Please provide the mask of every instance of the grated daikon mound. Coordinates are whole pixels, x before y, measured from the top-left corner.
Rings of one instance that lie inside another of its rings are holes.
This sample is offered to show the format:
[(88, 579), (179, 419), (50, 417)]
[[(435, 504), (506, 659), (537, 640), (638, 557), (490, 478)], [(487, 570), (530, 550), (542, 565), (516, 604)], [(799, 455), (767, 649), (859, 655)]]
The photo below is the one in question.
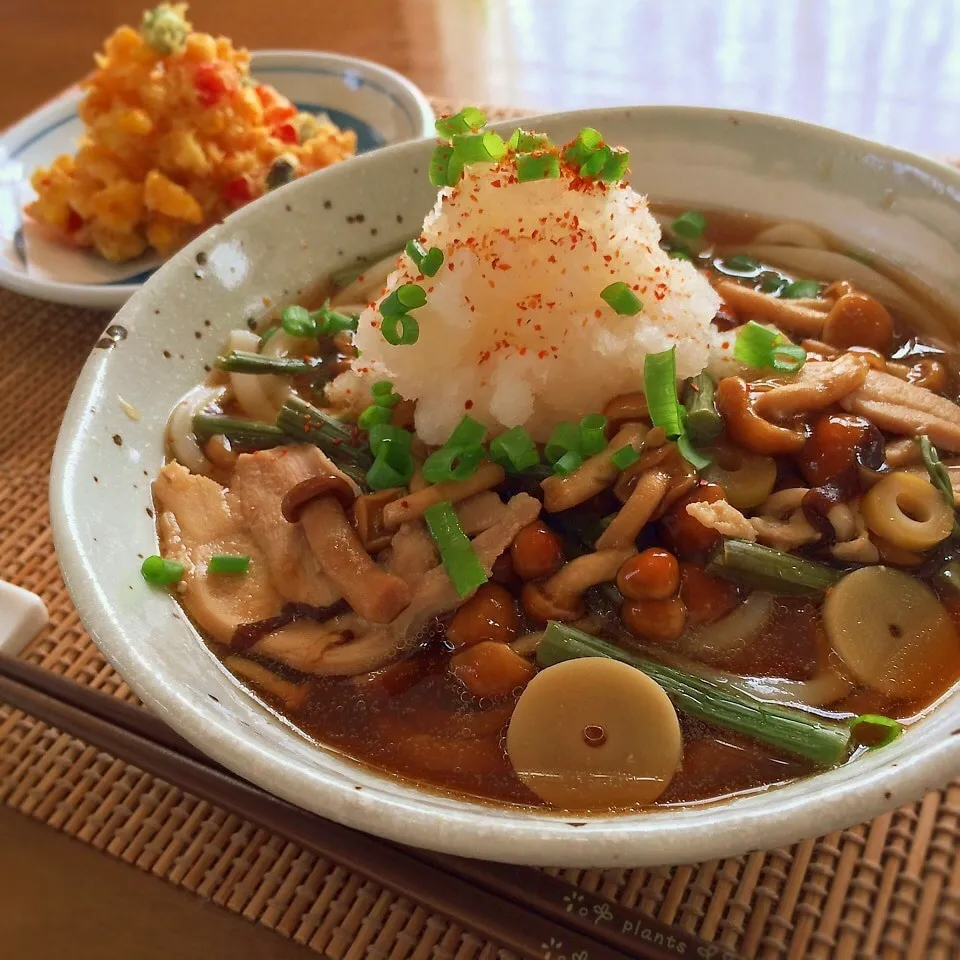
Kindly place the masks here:
[[(388, 376), (401, 396), (416, 400), (416, 431), (428, 444), (442, 444), (466, 412), (497, 432), (523, 424), (537, 440), (545, 440), (556, 423), (600, 411), (617, 394), (642, 389), (645, 354), (675, 347), (679, 379), (697, 375), (707, 363), (716, 341), (711, 321), (719, 306), (718, 296), (690, 263), (671, 259), (659, 247), (660, 229), (644, 198), (628, 186), (580, 180), (564, 164), (561, 178), (518, 183), (510, 156), (500, 164), (469, 167), (455, 188), (444, 188), (419, 237), (424, 248), (439, 247), (445, 258), (438, 275), (426, 279), (405, 255), (387, 281), (387, 294), (404, 283), (419, 283), (427, 291), (427, 304), (411, 313), (419, 324), (419, 340), (413, 345), (391, 346), (381, 337), (379, 311), (372, 304), (361, 315), (355, 343), (362, 352), (353, 369), (331, 386), (331, 400), (343, 403), (367, 394), (363, 384)], [(601, 290), (615, 281), (628, 282), (644, 305), (636, 316), (620, 316), (600, 298)]]

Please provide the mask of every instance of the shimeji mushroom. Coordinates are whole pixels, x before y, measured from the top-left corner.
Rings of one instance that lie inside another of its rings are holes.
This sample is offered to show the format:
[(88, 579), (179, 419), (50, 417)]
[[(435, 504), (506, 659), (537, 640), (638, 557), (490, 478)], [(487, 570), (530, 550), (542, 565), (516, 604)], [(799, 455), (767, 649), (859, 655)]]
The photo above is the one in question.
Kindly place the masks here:
[(346, 513), (354, 504), (355, 494), (348, 482), (339, 476), (321, 475), (304, 480), (287, 491), (282, 502), (282, 512), (288, 522), (301, 524), (308, 542), (322, 569), (360, 616), (375, 623), (389, 623), (411, 602), (410, 590), (402, 579), (380, 568), (366, 551)]
[(866, 686), (893, 697), (914, 697), (926, 694), (950, 675), (960, 653), (960, 640), (949, 616), (931, 589), (906, 573), (884, 566), (861, 568), (849, 574), (828, 591), (823, 608), (823, 623), (831, 645), (855, 677)]
[(548, 579), (541, 583), (528, 582), (523, 588), (522, 599), (525, 612), (534, 622), (543, 623), (553, 620), (564, 622), (579, 619), (585, 611), (584, 593), (592, 586), (614, 580), (620, 567), (624, 561), (635, 554), (635, 548), (631, 546), (620, 549), (600, 550), (577, 557), (569, 561)]
[(531, 680), (517, 702), (507, 733), (507, 752), (518, 777), (540, 798), (557, 807), (574, 810), (632, 806), (651, 803), (663, 794), (681, 763), (682, 739), (676, 711), (662, 688), (643, 672), (618, 661), (593, 657), (565, 661), (546, 668)]

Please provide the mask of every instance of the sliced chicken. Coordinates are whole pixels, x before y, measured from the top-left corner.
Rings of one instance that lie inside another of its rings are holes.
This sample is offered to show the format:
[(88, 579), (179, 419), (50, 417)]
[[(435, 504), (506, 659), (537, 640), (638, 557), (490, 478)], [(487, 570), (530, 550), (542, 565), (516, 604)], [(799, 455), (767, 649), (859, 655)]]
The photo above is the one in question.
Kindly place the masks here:
[(462, 529), (468, 536), (472, 537), (493, 526), (506, 517), (507, 507), (495, 492), (489, 490), (477, 494), (457, 504), (455, 510)]
[(803, 546), (820, 540), (820, 535), (806, 519), (799, 509), (787, 521), (768, 517), (754, 517), (749, 520), (755, 532), (755, 539), (767, 545), (786, 552), (790, 552)]
[[(425, 637), (431, 621), (437, 617), (455, 610), (466, 598), (459, 597), (444, 568), (437, 565), (422, 578), (407, 608), (389, 624), (374, 624), (355, 618), (339, 618), (327, 624), (313, 624), (305, 620), (283, 629), (280, 641), (266, 637), (257, 644), (256, 651), (283, 661), (302, 670), (308, 662), (310, 672), (321, 675), (350, 676), (375, 670), (416, 647)], [(496, 559), (510, 546), (518, 531), (538, 517), (541, 506), (539, 501), (525, 494), (518, 494), (506, 504), (507, 512), (499, 522), (473, 539), (472, 544), (482, 566), (489, 576)]]
[(714, 530), (726, 537), (753, 542), (760, 542), (781, 550), (789, 551), (819, 540), (820, 536), (798, 508), (786, 520), (776, 516), (757, 516), (748, 518), (724, 499), (713, 503), (698, 502), (687, 505), (686, 512), (704, 526)]
[(749, 519), (756, 535), (756, 539), (765, 544), (787, 552), (821, 539), (821, 535), (806, 518), (802, 508), (804, 499), (809, 491), (803, 487), (781, 489), (771, 495), (758, 507), (759, 515)]
[(397, 531), (383, 561), (384, 568), (403, 579), (412, 590), (416, 589), (425, 575), (439, 563), (439, 555), (435, 544), (422, 521), (417, 520), (403, 523)]
[(888, 466), (894, 469), (922, 464), (922, 453), (919, 445), (914, 438), (905, 438), (901, 439), (888, 441), (885, 446), (885, 458)]
[(281, 511), (281, 502), (285, 493), (299, 482), (322, 473), (340, 474), (334, 464), (314, 445), (299, 445), (243, 454), (238, 458), (231, 482), (231, 490), (239, 502), (245, 520), (253, 536), (266, 558), (274, 587), (285, 600), (323, 607), (330, 605), (340, 598), (340, 592), (322, 571), (310, 548), (302, 528), (285, 520)]
[(907, 436), (927, 435), (936, 447), (960, 453), (960, 407), (924, 388), (879, 371), (870, 370), (862, 387), (842, 400), (841, 405), (845, 410), (867, 417), (880, 429)]
[[(283, 602), (273, 585), (267, 560), (248, 529), (236, 498), (213, 480), (190, 472), (180, 464), (172, 462), (162, 468), (153, 486), (163, 556), (184, 564), (185, 572), (178, 589), (184, 607), (200, 629), (215, 641), (228, 645), (238, 625), (262, 620), (275, 615)], [(214, 554), (246, 555), (251, 558), (247, 573), (237, 576), (207, 574), (207, 563)]]
[(330, 647), (349, 638), (358, 619), (352, 614), (330, 620), (323, 624), (307, 619), (298, 620), (267, 634), (257, 641), (247, 652), (270, 658), (306, 673), (314, 672)]
[(855, 525), (854, 536), (832, 545), (829, 549), (832, 556), (842, 562), (849, 563), (875, 564), (881, 560), (878, 548), (869, 538), (864, 520), (857, 510), (855, 517)]
[(838, 402), (864, 384), (870, 368), (865, 358), (851, 354), (845, 354), (836, 360), (806, 363), (795, 379), (758, 395), (754, 402), (754, 409), (759, 416), (773, 420), (782, 420), (804, 412), (824, 409)]
[(723, 499), (712, 503), (702, 502), (689, 503), (686, 507), (687, 514), (695, 519), (702, 525), (719, 533), (723, 536), (742, 540), (753, 541), (757, 540), (757, 534), (750, 521), (740, 511)]

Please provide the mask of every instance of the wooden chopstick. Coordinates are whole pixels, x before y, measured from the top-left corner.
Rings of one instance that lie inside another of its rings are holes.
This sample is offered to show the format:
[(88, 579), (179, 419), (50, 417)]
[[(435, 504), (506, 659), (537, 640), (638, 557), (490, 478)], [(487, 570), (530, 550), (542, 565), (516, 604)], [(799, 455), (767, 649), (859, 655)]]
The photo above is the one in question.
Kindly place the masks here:
[(238, 814), (346, 866), (399, 893), (417, 900), (532, 960), (558, 960), (562, 957), (595, 960), (621, 960), (626, 957), (659, 960), (687, 956), (736, 960), (735, 953), (539, 870), (434, 854), (381, 840), (317, 817), (271, 795), (217, 765), (147, 711), (81, 685), (33, 665), (0, 655), (0, 699), (195, 795)]

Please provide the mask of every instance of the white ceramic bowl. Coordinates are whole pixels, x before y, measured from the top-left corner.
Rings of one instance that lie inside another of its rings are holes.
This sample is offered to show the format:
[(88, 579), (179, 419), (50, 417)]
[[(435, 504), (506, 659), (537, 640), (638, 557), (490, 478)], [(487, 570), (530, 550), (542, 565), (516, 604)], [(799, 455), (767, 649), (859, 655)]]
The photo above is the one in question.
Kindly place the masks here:
[[(502, 809), (434, 795), (370, 771), (308, 741), (258, 703), (217, 664), (171, 597), (146, 586), (139, 575), (139, 556), (156, 552), (149, 483), (162, 462), (161, 430), (170, 410), (187, 389), (202, 379), (224, 331), (264, 312), (263, 297), (283, 302), (332, 270), (401, 245), (414, 231), (436, 196), (425, 177), (432, 144), (420, 142), (387, 149), (294, 183), (207, 233), (163, 267), (125, 307), (86, 364), (67, 411), (53, 464), (51, 498), (56, 548), (71, 594), (92, 637), (134, 690), (162, 719), (220, 763), (296, 804), (354, 827), (421, 847), (498, 860), (528, 863), (603, 866), (688, 862), (776, 846), (859, 822), (939, 786), (960, 770), (960, 694), (948, 698), (893, 745), (819, 776), (726, 802), (657, 810), (637, 816), (584, 818)], [(900, 266), (936, 289), (960, 317), (960, 172), (919, 157), (798, 122), (716, 110), (655, 107), (569, 113), (527, 122), (563, 140), (587, 123), (632, 150), (634, 185), (657, 199), (734, 208), (769, 217), (809, 220)], [(137, 406), (141, 418), (134, 422), (121, 408), (120, 399)]]
[[(74, 152), (84, 128), (77, 111), (84, 94), (79, 87), (73, 87), (0, 134), (0, 285), (37, 298), (82, 306), (116, 310), (144, 283), (164, 259), (153, 253), (123, 264), (112, 264), (89, 252), (70, 248), (46, 238), (42, 231), (32, 229), (22, 215), (23, 206), (36, 196), (28, 181), (36, 167), (48, 165), (57, 155)], [(356, 131), (358, 153), (433, 134), (434, 114), (424, 94), (403, 76), (379, 64), (343, 55), (311, 51), (267, 50), (252, 52), (251, 72), (261, 82), (271, 84), (301, 109), (314, 114), (326, 112), (338, 126)]]

